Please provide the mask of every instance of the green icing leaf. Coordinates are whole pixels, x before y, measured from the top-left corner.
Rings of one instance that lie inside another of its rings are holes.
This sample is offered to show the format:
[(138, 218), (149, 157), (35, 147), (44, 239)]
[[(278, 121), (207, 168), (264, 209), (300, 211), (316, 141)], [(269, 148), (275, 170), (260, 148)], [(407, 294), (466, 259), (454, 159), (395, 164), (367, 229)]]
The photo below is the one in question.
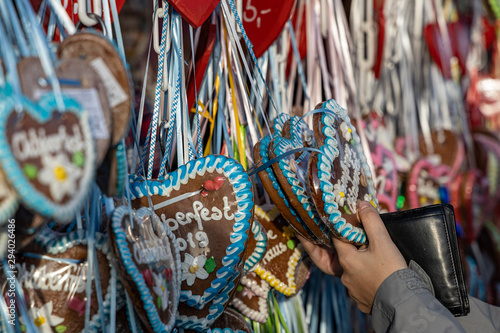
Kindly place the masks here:
[(66, 331), (67, 329), (67, 327), (63, 325), (58, 325), (60, 326), (55, 327), (56, 332), (58, 333), (62, 333)]
[(212, 273), (215, 270), (216, 266), (216, 264), (213, 256), (206, 260), (205, 264), (205, 268), (208, 274)]
[(158, 296), (157, 299), (157, 304), (158, 308), (161, 308), (162, 304), (162, 301), (160, 296)]
[(75, 165), (79, 167), (83, 167), (85, 162), (85, 158), (84, 155), (82, 151), (78, 151), (74, 153), (72, 157), (72, 160)]
[(34, 165), (29, 163), (25, 163), (23, 167), (23, 170), (25, 174), (28, 179), (32, 180), (37, 178), (38, 170), (38, 168)]
[(243, 287), (240, 283), (237, 288), (237, 291), (240, 292), (243, 290)]
[(348, 208), (346, 204), (344, 207), (345, 212), (350, 215), (351, 215), (351, 213)]
[(287, 241), (287, 245), (290, 250), (294, 250), (294, 249), (296, 245), (294, 240), (291, 239)]
[(21, 325), (21, 330), (22, 332), (26, 332), (26, 328), (25, 325)]

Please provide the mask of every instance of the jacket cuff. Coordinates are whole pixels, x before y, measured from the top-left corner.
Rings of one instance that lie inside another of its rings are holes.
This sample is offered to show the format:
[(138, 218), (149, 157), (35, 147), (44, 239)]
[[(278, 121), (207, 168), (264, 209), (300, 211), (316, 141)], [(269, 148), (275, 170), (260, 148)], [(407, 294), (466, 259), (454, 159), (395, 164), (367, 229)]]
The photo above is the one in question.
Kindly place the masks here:
[(394, 319), (396, 308), (415, 295), (415, 294), (428, 293), (432, 295), (428, 285), (421, 280), (416, 272), (409, 268), (406, 268), (395, 272), (385, 279), (377, 291), (374, 301), (372, 311), (372, 325), (376, 332), (386, 332)]

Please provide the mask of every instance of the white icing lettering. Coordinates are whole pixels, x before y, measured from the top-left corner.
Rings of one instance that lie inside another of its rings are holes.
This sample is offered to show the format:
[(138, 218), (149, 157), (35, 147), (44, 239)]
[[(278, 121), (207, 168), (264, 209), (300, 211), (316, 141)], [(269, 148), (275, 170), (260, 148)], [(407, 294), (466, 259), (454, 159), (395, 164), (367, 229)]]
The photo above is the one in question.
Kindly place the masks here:
[(207, 247), (209, 243), (209, 241), (208, 237), (206, 233), (202, 231), (198, 231), (200, 232), (197, 232), (195, 237), (199, 242), (199, 247), (202, 248)]
[(230, 212), (230, 207), (228, 202), (228, 198), (227, 197), (223, 197), (224, 206), (223, 211), (224, 209), (224, 215), (225, 219), (230, 220), (234, 219), (234, 214), (228, 214), (229, 210)]
[(190, 231), (187, 236), (187, 240), (189, 244), (193, 249), (194, 247), (195, 249), (196, 245), (193, 240), (193, 235)]
[(285, 244), (281, 243), (274, 245), (269, 251), (266, 252), (266, 253), (263, 259), (262, 258), (263, 264), (265, 264), (269, 262), (277, 257), (283, 253), (287, 250), (287, 246)]
[(206, 208), (204, 208), (200, 211), (201, 219), (204, 220), (208, 220), (209, 218), (210, 211)]
[(221, 210), (214, 206), (212, 209), (213, 214), (212, 214), (210, 219), (219, 221), (218, 220), (222, 219), (222, 214)]
[(12, 136), (12, 146), (13, 152), (17, 159), (22, 160), (37, 158), (44, 155), (58, 153), (63, 149), (70, 153), (75, 153), (84, 149), (84, 144), (80, 128), (76, 123), (72, 128), (73, 133), (72, 135), (68, 134), (64, 125), (60, 125), (57, 132), (46, 136), (45, 128), (38, 128), (36, 131), (33, 127), (25, 131), (17, 131)]
[(170, 259), (169, 251), (166, 244), (163, 243), (162, 239), (151, 239), (153, 240), (148, 240), (136, 242), (133, 245), (133, 250), (135, 261), (139, 264), (145, 264), (152, 263), (160, 261), (166, 261)]
[(86, 264), (82, 264), (78, 265), (74, 264), (68, 264), (67, 266), (56, 271), (49, 271), (45, 265), (35, 267), (33, 264), (28, 269), (25, 262), (21, 264), (16, 264), (18, 271), (18, 280), (26, 289), (59, 291), (75, 293), (83, 293), (86, 289), (86, 284), (84, 276), (86, 275)]
[(268, 239), (276, 239), (277, 237), (278, 236), (274, 234), (273, 230), (269, 230), (268, 229), (267, 234)]
[(182, 251), (186, 250), (187, 246), (187, 244), (185, 240), (179, 237), (176, 240), (178, 244), (180, 251)]

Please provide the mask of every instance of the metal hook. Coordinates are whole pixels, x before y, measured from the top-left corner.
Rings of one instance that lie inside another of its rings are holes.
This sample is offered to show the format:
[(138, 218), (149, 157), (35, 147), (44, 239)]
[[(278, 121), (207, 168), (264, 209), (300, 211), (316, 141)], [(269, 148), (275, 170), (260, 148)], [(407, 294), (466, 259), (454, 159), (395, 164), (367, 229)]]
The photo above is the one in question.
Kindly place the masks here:
[(101, 0), (78, 0), (78, 11), (79, 21), (86, 26), (93, 26), (99, 23), (104, 27), (102, 19), (99, 20), (96, 16), (100, 18), (102, 17), (102, 7)]
[[(107, 30), (104, 22), (102, 18), (96, 14), (92, 13), (89, 13), (88, 16), (96, 20), (97, 23), (101, 26), (102, 30), (103, 36), (107, 37)], [(80, 30), (84, 24), (81, 20), (79, 20), (76, 25), (76, 30)]]

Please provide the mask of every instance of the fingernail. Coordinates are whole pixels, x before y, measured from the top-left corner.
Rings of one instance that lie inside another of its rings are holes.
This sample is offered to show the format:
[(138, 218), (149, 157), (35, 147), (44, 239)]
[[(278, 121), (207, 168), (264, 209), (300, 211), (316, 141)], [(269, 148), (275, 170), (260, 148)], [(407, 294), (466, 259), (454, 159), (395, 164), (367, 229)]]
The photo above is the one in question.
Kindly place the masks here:
[(361, 211), (372, 206), (370, 202), (364, 201), (360, 201), (358, 205), (359, 211)]

